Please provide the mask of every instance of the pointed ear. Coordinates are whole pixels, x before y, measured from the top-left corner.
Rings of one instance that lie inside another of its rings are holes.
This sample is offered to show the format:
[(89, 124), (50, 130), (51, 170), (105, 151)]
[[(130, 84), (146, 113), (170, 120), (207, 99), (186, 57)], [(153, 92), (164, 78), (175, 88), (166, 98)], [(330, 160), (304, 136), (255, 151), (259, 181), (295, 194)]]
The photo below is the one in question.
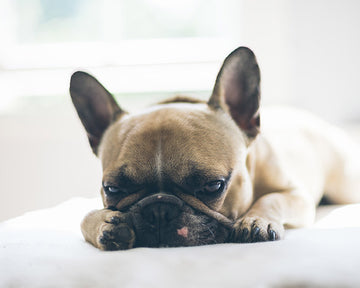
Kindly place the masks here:
[(114, 120), (116, 120), (123, 112), (117, 104), (113, 97), (93, 76), (81, 71), (77, 71), (72, 75), (70, 83), (70, 94), (74, 105), (81, 121), (87, 133), (91, 147), (94, 153), (97, 154), (97, 149), (104, 132)]
[(222, 109), (229, 112), (232, 118), (251, 140), (259, 133), (260, 123), (259, 107), (260, 97), (260, 71), (254, 53), (249, 49), (245, 47), (239, 47), (230, 54), (225, 60), (218, 74), (213, 91), (212, 95), (208, 103), (209, 106), (215, 109)]

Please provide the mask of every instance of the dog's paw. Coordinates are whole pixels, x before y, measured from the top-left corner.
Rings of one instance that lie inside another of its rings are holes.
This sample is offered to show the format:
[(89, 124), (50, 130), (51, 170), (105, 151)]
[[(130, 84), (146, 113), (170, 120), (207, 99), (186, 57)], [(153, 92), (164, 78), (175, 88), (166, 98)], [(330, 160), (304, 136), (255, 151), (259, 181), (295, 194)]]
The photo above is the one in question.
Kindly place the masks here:
[(122, 212), (114, 211), (110, 211), (106, 216), (103, 224), (99, 228), (97, 240), (98, 247), (103, 250), (123, 250), (132, 248), (134, 244), (135, 240), (135, 233), (124, 220)]
[(249, 217), (245, 216), (245, 217), (239, 220), (235, 223), (233, 232), (231, 238), (231, 242), (244, 243), (248, 243), (268, 241), (273, 241), (278, 240), (283, 238), (284, 232), (284, 228), (282, 224), (279, 224), (260, 217)]

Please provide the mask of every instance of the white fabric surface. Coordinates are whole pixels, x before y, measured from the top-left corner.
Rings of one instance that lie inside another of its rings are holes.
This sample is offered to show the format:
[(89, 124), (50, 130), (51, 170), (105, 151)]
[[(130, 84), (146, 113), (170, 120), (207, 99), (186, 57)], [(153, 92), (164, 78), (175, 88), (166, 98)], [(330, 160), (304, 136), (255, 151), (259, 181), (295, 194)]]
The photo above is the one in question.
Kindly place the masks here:
[(99, 251), (83, 240), (79, 226), (81, 219), (89, 210), (101, 207), (100, 199), (86, 199), (74, 198), (56, 207), (32, 212), (0, 224), (0, 287), (163, 287), (316, 287), (360, 287), (360, 204), (322, 209), (322, 218), (309, 228), (287, 231), (285, 240), (273, 242), (250, 244), (226, 244), (185, 248), (163, 248), (159, 249), (139, 248), (126, 251), (107, 252)]

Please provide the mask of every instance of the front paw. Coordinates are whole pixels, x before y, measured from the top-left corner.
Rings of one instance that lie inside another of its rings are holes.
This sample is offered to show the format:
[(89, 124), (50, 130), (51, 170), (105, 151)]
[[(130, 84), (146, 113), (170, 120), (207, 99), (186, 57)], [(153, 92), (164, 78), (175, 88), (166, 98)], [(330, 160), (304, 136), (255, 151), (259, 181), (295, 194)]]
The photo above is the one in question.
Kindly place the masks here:
[(118, 211), (110, 211), (106, 216), (103, 223), (100, 225), (98, 233), (97, 241), (98, 247), (102, 250), (123, 250), (132, 248), (134, 244), (135, 240), (135, 234), (134, 232), (125, 221), (122, 213)]
[(253, 217), (246, 216), (235, 223), (233, 232), (231, 238), (231, 242), (242, 243), (248, 243), (268, 241), (273, 241), (278, 240), (283, 238), (284, 233), (284, 229), (283, 225), (260, 217)]

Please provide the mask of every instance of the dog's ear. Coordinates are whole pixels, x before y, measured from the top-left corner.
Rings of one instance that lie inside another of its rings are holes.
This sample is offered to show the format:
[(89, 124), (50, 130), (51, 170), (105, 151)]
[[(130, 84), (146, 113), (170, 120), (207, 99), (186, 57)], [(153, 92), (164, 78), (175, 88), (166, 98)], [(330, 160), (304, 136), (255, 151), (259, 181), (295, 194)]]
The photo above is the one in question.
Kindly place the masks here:
[(86, 130), (91, 147), (94, 153), (97, 154), (97, 149), (103, 134), (110, 124), (118, 118), (124, 112), (117, 104), (113, 97), (93, 76), (81, 71), (77, 71), (72, 75), (70, 83), (70, 94), (74, 105), (81, 121)]
[(225, 60), (218, 74), (213, 91), (212, 95), (208, 103), (211, 108), (218, 109), (222, 109), (228, 111), (233, 119), (237, 124), (246, 134), (251, 141), (258, 133), (260, 126), (259, 104), (260, 100), (260, 72), (255, 55), (251, 50), (245, 47), (239, 47), (230, 54)]

